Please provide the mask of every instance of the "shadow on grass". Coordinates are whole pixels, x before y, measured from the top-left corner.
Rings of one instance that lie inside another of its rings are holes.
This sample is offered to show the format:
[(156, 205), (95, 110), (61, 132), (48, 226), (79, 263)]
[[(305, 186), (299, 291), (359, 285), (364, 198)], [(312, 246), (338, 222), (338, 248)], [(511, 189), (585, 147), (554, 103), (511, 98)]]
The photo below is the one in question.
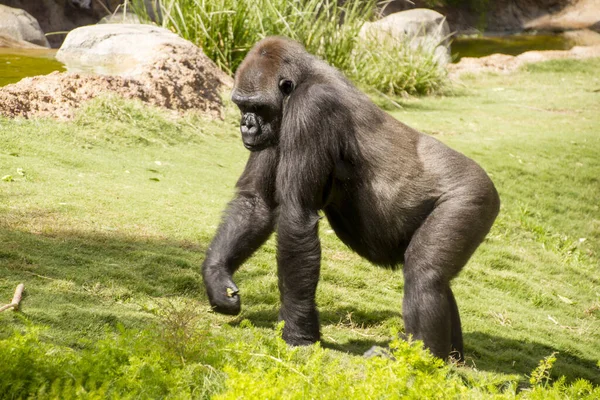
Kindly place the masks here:
[(176, 241), (153, 237), (142, 237), (109, 232), (56, 231), (38, 233), (25, 232), (0, 225), (0, 289), (2, 293), (12, 293), (17, 283), (25, 283), (25, 295), (21, 314), (3, 316), (15, 327), (33, 323), (49, 327), (45, 334), (58, 343), (76, 347), (81, 339), (92, 339), (103, 336), (107, 329), (122, 325), (128, 328), (144, 328), (154, 318), (139, 301), (142, 296), (156, 297), (183, 296), (205, 301), (206, 297), (200, 273), (200, 267), (204, 252), (196, 243)]
[(204, 290), (200, 274), (200, 266), (203, 256), (203, 251), (196, 243), (163, 239), (151, 237), (133, 237), (112, 232), (106, 233), (100, 232), (58, 231), (36, 234), (0, 227), (0, 235), (3, 239), (0, 248), (0, 270), (2, 276), (17, 280), (29, 280), (36, 279), (46, 283), (53, 281), (62, 281), (71, 282), (77, 285), (86, 285), (94, 282), (121, 286), (125, 290), (142, 293), (153, 296), (180, 295), (204, 296)]
[[(392, 311), (370, 312), (359, 311), (349, 307), (344, 307), (331, 310), (321, 310), (320, 315), (322, 325), (329, 325), (346, 324), (351, 322), (345, 317), (352, 313), (351, 323), (355, 326), (364, 328), (381, 324), (391, 318), (400, 316), (400, 314)], [(352, 339), (345, 343), (341, 344), (323, 338), (321, 344), (325, 348), (356, 355), (361, 355), (373, 346), (387, 347), (388, 341), (377, 341), (369, 339)], [(232, 326), (239, 326), (243, 320), (248, 320), (255, 326), (261, 328), (274, 329), (278, 321), (278, 307), (271, 307), (267, 309), (257, 311), (245, 312), (229, 324)]]
[[(347, 325), (351, 324), (359, 328), (367, 328), (376, 326), (394, 317), (401, 318), (401, 313), (388, 310), (382, 310), (378, 311), (372, 310), (367, 311), (355, 309), (351, 307), (341, 307), (333, 309), (320, 309), (320, 317), (321, 325)], [(231, 323), (232, 326), (236, 326), (246, 319), (250, 321), (255, 326), (265, 328), (274, 327), (278, 321), (278, 306), (269, 306), (269, 308), (261, 310), (244, 312), (241, 316)]]
[(583, 378), (590, 381), (596, 385), (600, 385), (600, 370), (596, 365), (597, 360), (592, 360), (574, 355), (567, 350), (535, 342), (528, 342), (501, 337), (478, 332), (472, 332), (464, 334), (465, 350), (467, 365), (471, 365), (479, 370), (508, 374), (521, 374), (529, 376), (538, 365), (541, 360), (555, 352), (557, 359), (552, 369), (552, 378), (557, 378), (564, 375), (568, 383), (579, 378)]
[(382, 347), (383, 348), (387, 348), (389, 341), (378, 341), (366, 339), (352, 339), (347, 342), (342, 344), (336, 343), (331, 342), (327, 340), (322, 340), (322, 347), (328, 349), (334, 350), (350, 354), (362, 356), (367, 351), (374, 346)]

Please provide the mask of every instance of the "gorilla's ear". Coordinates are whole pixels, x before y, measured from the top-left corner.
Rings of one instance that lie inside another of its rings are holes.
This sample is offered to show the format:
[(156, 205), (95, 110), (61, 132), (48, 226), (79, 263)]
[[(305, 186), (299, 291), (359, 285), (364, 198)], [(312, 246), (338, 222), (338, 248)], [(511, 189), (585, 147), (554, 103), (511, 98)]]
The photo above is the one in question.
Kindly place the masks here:
[(288, 96), (292, 93), (295, 88), (295, 83), (291, 80), (283, 78), (279, 81), (279, 88), (281, 92), (284, 96)]

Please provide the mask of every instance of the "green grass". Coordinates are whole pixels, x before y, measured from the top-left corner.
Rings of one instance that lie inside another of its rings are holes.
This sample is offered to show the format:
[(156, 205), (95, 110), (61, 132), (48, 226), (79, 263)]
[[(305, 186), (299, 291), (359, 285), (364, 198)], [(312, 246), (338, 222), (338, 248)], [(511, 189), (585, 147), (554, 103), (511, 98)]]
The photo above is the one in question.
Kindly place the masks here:
[[(502, 209), (493, 230), (453, 285), (463, 320), (467, 366), (444, 366), (416, 346), (396, 341), (395, 362), (387, 359), (364, 360), (360, 355), (374, 344), (386, 345), (401, 327), (402, 274), (374, 267), (345, 248), (324, 221), (321, 225), (323, 264), (317, 298), (321, 315), (323, 340), (320, 346), (290, 349), (277, 336), (278, 299), (273, 238), (236, 274), (244, 309), (238, 318), (210, 313), (199, 272), (204, 253), (248, 155), (241, 144), (232, 108), (224, 122), (210, 122), (193, 115), (180, 117), (135, 103), (109, 98), (93, 101), (72, 122), (0, 119), (0, 300), (8, 303), (18, 282), (26, 286), (21, 312), (0, 312), (0, 397), (17, 398), (33, 394), (40, 398), (90, 397), (249, 398), (479, 398), (483, 397), (600, 398), (600, 158), (598, 99), (600, 59), (584, 61), (555, 61), (528, 67), (512, 75), (467, 76), (452, 96), (397, 100), (403, 108), (388, 107), (395, 117), (436, 137), (478, 161), (491, 175), (502, 198)], [(376, 99), (387, 108), (387, 99)]]

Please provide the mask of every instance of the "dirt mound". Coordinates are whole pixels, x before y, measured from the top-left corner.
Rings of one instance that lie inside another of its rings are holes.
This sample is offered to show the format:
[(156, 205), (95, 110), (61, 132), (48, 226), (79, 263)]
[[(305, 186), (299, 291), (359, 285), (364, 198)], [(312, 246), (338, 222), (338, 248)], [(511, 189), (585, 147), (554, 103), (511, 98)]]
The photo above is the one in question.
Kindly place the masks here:
[(28, 118), (36, 116), (66, 119), (72, 118), (76, 109), (85, 101), (93, 98), (104, 92), (115, 93), (127, 99), (138, 99), (151, 104), (175, 110), (196, 110), (214, 117), (221, 117), (222, 109), (221, 93), (232, 86), (232, 79), (218, 69), (214, 64), (199, 48), (190, 54), (190, 50), (168, 45), (158, 53), (155, 61), (142, 72), (134, 77), (124, 77), (108, 75), (97, 75), (65, 72), (27, 78), (17, 83), (0, 88), (0, 114), (9, 117), (23, 117)]

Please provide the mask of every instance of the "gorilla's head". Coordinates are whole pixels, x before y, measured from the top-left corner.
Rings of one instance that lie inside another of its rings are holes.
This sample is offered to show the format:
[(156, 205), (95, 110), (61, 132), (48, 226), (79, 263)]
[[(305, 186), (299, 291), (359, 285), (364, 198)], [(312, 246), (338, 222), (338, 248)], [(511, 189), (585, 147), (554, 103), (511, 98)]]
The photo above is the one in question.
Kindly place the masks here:
[(240, 129), (244, 146), (251, 151), (259, 151), (278, 143), (282, 118), (284, 113), (287, 100), (294, 92), (301, 81), (307, 54), (301, 45), (291, 40), (280, 38), (267, 38), (257, 43), (248, 54), (236, 72), (234, 87), (231, 98), (241, 111)]

